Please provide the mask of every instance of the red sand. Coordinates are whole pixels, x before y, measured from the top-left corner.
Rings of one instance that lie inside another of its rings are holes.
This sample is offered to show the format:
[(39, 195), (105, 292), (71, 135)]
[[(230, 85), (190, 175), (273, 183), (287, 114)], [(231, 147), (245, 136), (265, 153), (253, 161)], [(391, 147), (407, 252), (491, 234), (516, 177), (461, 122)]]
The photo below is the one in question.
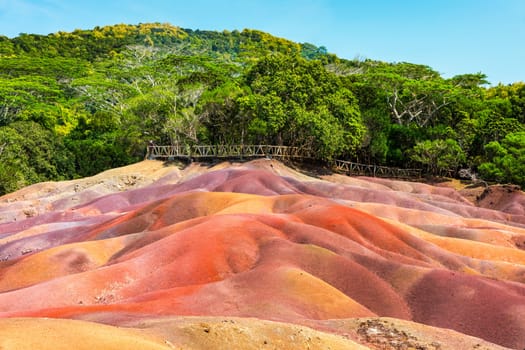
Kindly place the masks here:
[[(523, 218), (514, 204), (512, 213), (474, 206), (454, 189), (380, 179), (320, 180), (303, 176), (273, 161), (266, 170), (263, 162), (258, 161), (241, 166), (213, 169), (189, 167), (186, 174), (179, 169), (126, 191), (107, 192), (97, 198), (82, 199), (83, 191), (74, 192), (82, 204), (64, 209), (65, 193), (45, 196), (40, 203), (32, 202), (38, 214), (23, 220), (3, 221), (0, 229), (0, 317), (40, 317), (73, 318), (118, 325), (153, 317), (183, 315), (252, 317), (320, 327), (325, 320), (385, 316), (451, 329), (511, 348), (525, 348), (525, 252), (521, 250), (525, 231), (521, 223)], [(0, 217), (11, 217), (9, 205), (1, 205)], [(519, 204), (524, 198), (522, 192), (513, 192), (511, 197)], [(8, 198), (23, 198), (12, 193)], [(31, 202), (39, 197), (32, 194)]]

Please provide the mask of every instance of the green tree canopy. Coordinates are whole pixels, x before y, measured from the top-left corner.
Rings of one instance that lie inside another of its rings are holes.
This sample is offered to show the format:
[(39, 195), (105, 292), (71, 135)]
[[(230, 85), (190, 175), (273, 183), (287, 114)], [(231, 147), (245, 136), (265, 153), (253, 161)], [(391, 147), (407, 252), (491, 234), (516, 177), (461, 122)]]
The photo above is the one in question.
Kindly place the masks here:
[(426, 166), (427, 173), (433, 175), (438, 175), (441, 173), (452, 171), (454, 173), (460, 165), (464, 163), (466, 159), (464, 152), (455, 140), (451, 139), (442, 140), (441, 138), (436, 140), (427, 140), (419, 142), (414, 146), (411, 152), (411, 159)]
[(47, 130), (37, 123), (29, 121), (11, 123), (9, 126), (0, 127), (0, 195), (35, 182), (50, 180), (62, 180), (74, 176), (74, 156), (66, 148), (61, 141), (51, 130)]
[(308, 61), (298, 56), (270, 55), (260, 60), (247, 74), (246, 81), (252, 93), (244, 97), (241, 102), (241, 110), (250, 117), (249, 130), (252, 140), (263, 140), (268, 143), (293, 145), (314, 150), (322, 159), (355, 152), (361, 143), (365, 134), (365, 127), (361, 118), (357, 101), (352, 92), (344, 87), (338, 77), (326, 71), (319, 61)]
[[(461, 74), (446, 80), (429, 66), (404, 62), (390, 63), (356, 57), (350, 61), (330, 54), (325, 47), (306, 43), (297, 43), (252, 29), (219, 32), (185, 29), (165, 23), (146, 23), (137, 25), (123, 24), (42, 35), (23, 34), (11, 39), (0, 36), (0, 120), (3, 175), (13, 173), (10, 189), (37, 181), (86, 175), (142, 159), (148, 139), (160, 144), (233, 143), (269, 143), (298, 146), (312, 151), (318, 159), (339, 158), (369, 163), (407, 167), (418, 163), (433, 172), (439, 172), (439, 168), (452, 168), (458, 163), (475, 168), (484, 163), (490, 163), (499, 171), (506, 168), (488, 155), (495, 151), (486, 145), (496, 142), (508, 153), (504, 140), (507, 135), (525, 131), (525, 83), (487, 87), (486, 77), (483, 73)], [(449, 154), (440, 151), (444, 142), (453, 152)], [(46, 155), (54, 152), (58, 162)], [(36, 136), (32, 138), (24, 130), (31, 130)], [(496, 178), (510, 178), (504, 173)]]
[(481, 164), (478, 169), (481, 176), (485, 179), (500, 182), (508, 182), (520, 185), (525, 187), (525, 132), (509, 133), (501, 142), (495, 141), (489, 143), (484, 147), (487, 154), (488, 161)]

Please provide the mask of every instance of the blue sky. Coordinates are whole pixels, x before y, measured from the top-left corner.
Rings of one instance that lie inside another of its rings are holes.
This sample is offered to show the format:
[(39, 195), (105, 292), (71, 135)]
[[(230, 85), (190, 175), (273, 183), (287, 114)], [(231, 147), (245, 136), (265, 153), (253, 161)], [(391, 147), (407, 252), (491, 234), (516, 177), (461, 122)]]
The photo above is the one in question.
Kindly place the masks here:
[(467, 73), (484, 72), (492, 84), (525, 81), (525, 0), (220, 0), (150, 0), (144, 1), (118, 0), (0, 0), (0, 35), (13, 37), (21, 33), (45, 34), (119, 23), (133, 24), (151, 22), (167, 22), (184, 28), (208, 30), (258, 29), (298, 42), (307, 42), (324, 47), (343, 58), (368, 58), (391, 62), (408, 62), (428, 65), (446, 77)]

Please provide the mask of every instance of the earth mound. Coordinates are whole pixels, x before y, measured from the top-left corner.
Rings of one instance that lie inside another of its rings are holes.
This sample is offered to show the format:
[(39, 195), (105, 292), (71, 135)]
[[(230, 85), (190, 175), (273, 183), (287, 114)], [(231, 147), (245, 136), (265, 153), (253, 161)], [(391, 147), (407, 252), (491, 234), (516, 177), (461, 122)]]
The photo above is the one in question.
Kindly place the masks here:
[[(0, 198), (0, 320), (9, 331), (0, 331), (0, 347), (40, 338), (44, 328), (58, 337), (67, 337), (68, 329), (94, 329), (93, 346), (114, 342), (110, 334), (143, 348), (204, 348), (208, 346), (234, 348), (317, 348), (426, 349), (525, 348), (525, 217), (522, 204), (525, 197), (519, 189), (502, 188), (505, 195), (486, 194), (476, 205), (455, 188), (385, 179), (336, 175), (307, 176), (274, 160), (258, 160), (245, 163), (193, 164), (186, 166), (147, 161), (85, 179), (56, 183), (38, 184)], [(126, 342), (107, 346), (134, 348)], [(30, 335), (25, 341), (19, 329)], [(483, 201), (492, 196), (492, 206)]]

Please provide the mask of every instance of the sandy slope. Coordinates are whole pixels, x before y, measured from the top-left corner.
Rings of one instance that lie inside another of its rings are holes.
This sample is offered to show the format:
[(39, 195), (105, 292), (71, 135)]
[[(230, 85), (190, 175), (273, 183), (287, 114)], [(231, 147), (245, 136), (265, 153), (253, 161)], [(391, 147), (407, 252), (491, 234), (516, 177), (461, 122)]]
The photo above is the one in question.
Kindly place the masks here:
[(301, 326), (250, 319), (182, 318), (143, 322), (135, 328), (124, 328), (83, 321), (35, 318), (0, 319), (0, 348), (5, 350), (46, 349), (79, 349), (152, 350), (186, 349), (191, 350), (224, 349), (305, 349), (362, 350), (369, 349), (345, 337), (315, 330)]
[[(5, 324), (4, 339), (16, 342), (39, 339), (43, 328), (61, 338), (63, 329), (94, 329), (93, 347), (114, 332), (124, 341), (154, 348), (170, 346), (200, 349), (210, 345), (228, 348), (258, 348), (261, 341), (270, 348), (328, 348), (358, 348), (351, 340), (372, 348), (391, 349), (414, 348), (443, 349), (498, 348), (490, 342), (513, 348), (525, 348), (525, 271), (523, 193), (515, 188), (491, 188), (474, 201), (455, 188), (383, 179), (334, 175), (319, 178), (308, 176), (275, 161), (259, 160), (241, 164), (222, 163), (211, 166), (194, 163), (186, 167), (149, 161), (99, 174), (95, 177), (59, 183), (38, 184), (0, 198), (0, 316)], [(24, 340), (18, 329), (25, 328), (34, 336)], [(54, 322), (36, 317), (62, 318)], [(317, 334), (313, 329), (334, 334)]]
[(69, 320), (58, 320), (42, 318), (25, 318), (20, 319), (0, 319), (0, 348), (8, 350), (38, 349), (42, 350), (47, 349), (134, 349), (152, 350), (171, 349), (165, 342), (139, 331), (114, 327), (93, 323)]
[(457, 349), (500, 350), (507, 349), (479, 339), (451, 331), (395, 319), (383, 318), (329, 320), (315, 326), (330, 328), (334, 334), (292, 324), (268, 321), (250, 318), (202, 317), (172, 317), (145, 320), (122, 327), (110, 326), (92, 322), (62, 319), (36, 318), (16, 318), (0, 320), (0, 348), (7, 350), (42, 349), (128, 349), (155, 350), (178, 349), (198, 350), (217, 349), (308, 349), (331, 350), (392, 349)]

